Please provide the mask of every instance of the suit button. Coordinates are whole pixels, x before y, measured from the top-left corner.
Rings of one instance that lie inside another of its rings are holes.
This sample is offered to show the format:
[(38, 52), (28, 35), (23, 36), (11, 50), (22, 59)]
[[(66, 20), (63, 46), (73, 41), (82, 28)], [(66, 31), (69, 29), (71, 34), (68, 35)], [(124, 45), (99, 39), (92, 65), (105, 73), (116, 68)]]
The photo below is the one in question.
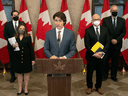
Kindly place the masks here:
[(22, 54), (21, 56), (23, 56)]
[(23, 51), (22, 52), (23, 54)]
[(24, 47), (21, 48), (24, 49)]
[(21, 58), (22, 60), (24, 59), (22, 58)]
[(23, 63), (23, 61), (20, 62)]

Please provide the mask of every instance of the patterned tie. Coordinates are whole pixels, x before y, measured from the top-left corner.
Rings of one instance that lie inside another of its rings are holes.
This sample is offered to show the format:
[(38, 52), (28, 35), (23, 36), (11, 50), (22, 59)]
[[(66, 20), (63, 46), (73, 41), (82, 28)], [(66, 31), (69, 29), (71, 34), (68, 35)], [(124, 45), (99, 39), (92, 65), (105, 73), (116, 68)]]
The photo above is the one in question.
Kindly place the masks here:
[(16, 21), (15, 24), (15, 33), (17, 29)]
[(59, 47), (60, 45), (60, 38), (61, 40), (60, 32), (62, 31), (58, 31), (58, 37)]
[(98, 28), (96, 28), (97, 38), (98, 42), (99, 40), (99, 35)]

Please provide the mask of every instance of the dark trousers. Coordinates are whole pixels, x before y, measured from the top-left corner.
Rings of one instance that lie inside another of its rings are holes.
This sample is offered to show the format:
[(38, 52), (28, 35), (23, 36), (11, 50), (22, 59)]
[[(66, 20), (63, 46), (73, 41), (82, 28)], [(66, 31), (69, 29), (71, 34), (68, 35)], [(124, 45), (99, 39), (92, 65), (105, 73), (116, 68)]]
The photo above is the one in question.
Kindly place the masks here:
[(110, 46), (110, 47), (107, 53), (107, 59), (105, 60), (105, 64), (103, 72), (103, 76), (104, 78), (108, 78), (109, 64), (108, 63), (111, 58), (111, 78), (114, 78), (115, 79), (117, 75), (118, 67), (119, 58), (120, 54), (120, 49), (119, 49), (114, 46)]
[(13, 50), (8, 50), (9, 52), (10, 64), (10, 73), (12, 78), (15, 77), (15, 73), (13, 69), (14, 67), (13, 68), (13, 63), (14, 57)]
[(96, 82), (95, 87), (97, 88), (101, 88), (102, 82), (102, 76), (104, 61), (104, 59), (98, 59), (94, 57), (91, 59), (87, 59), (87, 78), (86, 78), (87, 80), (87, 84), (88, 88), (92, 88), (93, 86), (92, 78), (93, 74), (93, 71), (96, 70)]

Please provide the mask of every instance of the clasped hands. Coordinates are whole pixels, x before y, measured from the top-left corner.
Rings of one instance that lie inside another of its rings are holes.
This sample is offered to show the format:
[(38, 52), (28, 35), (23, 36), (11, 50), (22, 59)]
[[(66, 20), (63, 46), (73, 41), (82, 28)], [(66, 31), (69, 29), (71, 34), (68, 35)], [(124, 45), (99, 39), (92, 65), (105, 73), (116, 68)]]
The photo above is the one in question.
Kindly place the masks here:
[(117, 45), (117, 40), (116, 39), (112, 39), (111, 42), (111, 43), (115, 45), (116, 43)]
[(64, 57), (58, 57), (54, 55), (49, 58), (51, 59), (67, 59), (63, 56)]
[(94, 54), (94, 58), (95, 57), (99, 59), (103, 56), (103, 53), (102, 52), (98, 52)]

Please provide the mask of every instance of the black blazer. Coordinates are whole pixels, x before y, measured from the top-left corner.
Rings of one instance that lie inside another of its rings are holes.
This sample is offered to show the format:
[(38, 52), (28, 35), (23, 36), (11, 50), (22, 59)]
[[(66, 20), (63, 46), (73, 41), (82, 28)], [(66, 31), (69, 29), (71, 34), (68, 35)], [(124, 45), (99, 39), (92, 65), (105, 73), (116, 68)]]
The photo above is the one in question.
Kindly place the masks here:
[(32, 45), (31, 36), (27, 37), (23, 37), (22, 41), (21, 39), (20, 41), (19, 37), (17, 38), (16, 39), (20, 49), (20, 51), (15, 51), (13, 52), (14, 54), (13, 53), (14, 57), (14, 61), (13, 62), (14, 66), (13, 67), (15, 68), (13, 68), (16, 73), (27, 73), (32, 71), (32, 61), (34, 61), (35, 60), (34, 55), (34, 53)]
[[(84, 39), (85, 46), (87, 50), (86, 53), (86, 57), (85, 55), (86, 59), (93, 58), (92, 55), (94, 54), (91, 50), (92, 46), (97, 42), (97, 36), (95, 32), (95, 30), (93, 26), (91, 26), (85, 30), (85, 34)], [(99, 42), (103, 45), (104, 45), (103, 53), (104, 52), (105, 53), (105, 57), (103, 58), (106, 58), (106, 53), (109, 47), (110, 43), (110, 41), (108, 33), (107, 28), (103, 27), (105, 26), (100, 26), (100, 33)]]
[[(10, 21), (6, 23), (4, 27), (4, 36), (7, 41), (8, 41), (8, 38), (14, 37), (15, 32), (16, 33), (14, 28), (13, 23), (14, 22)], [(9, 41), (7, 47), (9, 50), (13, 50), (13, 48), (10, 44)], [(24, 22), (19, 21), (19, 24)]]
[(125, 21), (126, 20), (120, 17), (117, 17), (117, 25), (115, 30), (114, 32), (114, 28), (112, 22), (112, 17), (110, 16), (103, 19), (103, 24), (102, 25), (106, 27), (108, 30), (108, 32), (110, 36), (110, 40), (115, 39), (116, 39), (118, 43), (115, 45), (115, 47), (121, 49), (122, 45), (122, 39), (124, 36), (126, 32)]

